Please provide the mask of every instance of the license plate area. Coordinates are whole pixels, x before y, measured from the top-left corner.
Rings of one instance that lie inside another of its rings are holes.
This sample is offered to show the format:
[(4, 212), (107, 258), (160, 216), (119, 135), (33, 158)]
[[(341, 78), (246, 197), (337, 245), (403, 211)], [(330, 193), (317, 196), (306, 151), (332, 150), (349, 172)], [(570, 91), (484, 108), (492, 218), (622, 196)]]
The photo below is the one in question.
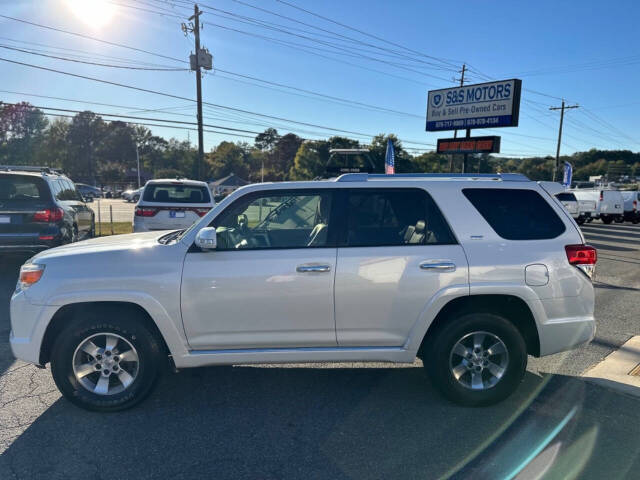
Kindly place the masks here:
[(185, 216), (185, 212), (183, 211), (170, 210), (169, 213), (169, 217), (172, 218), (184, 218)]
[(11, 217), (6, 215), (0, 215), (0, 224), (10, 224), (11, 222)]

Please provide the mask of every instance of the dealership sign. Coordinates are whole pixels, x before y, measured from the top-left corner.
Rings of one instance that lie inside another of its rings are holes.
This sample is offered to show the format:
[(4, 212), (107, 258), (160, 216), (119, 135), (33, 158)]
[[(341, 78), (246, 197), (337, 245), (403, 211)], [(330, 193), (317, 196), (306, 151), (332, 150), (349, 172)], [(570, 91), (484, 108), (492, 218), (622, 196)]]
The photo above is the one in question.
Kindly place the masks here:
[(428, 97), (426, 131), (438, 131), (462, 129), (489, 128), (518, 126), (518, 122), (521, 86), (521, 79), (507, 80), (429, 91)]
[(455, 154), (462, 153), (500, 153), (500, 136), (484, 136), (482, 137), (454, 138), (448, 139), (438, 139), (437, 144), (437, 153)]

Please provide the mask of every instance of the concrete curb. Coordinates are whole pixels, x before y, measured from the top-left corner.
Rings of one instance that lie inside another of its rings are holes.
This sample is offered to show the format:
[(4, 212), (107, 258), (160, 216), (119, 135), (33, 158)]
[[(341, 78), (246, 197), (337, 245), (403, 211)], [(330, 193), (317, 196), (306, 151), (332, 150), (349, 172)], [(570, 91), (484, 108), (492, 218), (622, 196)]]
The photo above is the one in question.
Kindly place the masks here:
[(631, 375), (631, 373), (640, 363), (640, 336), (634, 336), (609, 355), (601, 362), (596, 365), (585, 372), (582, 376), (586, 379), (607, 387), (616, 389), (632, 395), (640, 397), (640, 374)]

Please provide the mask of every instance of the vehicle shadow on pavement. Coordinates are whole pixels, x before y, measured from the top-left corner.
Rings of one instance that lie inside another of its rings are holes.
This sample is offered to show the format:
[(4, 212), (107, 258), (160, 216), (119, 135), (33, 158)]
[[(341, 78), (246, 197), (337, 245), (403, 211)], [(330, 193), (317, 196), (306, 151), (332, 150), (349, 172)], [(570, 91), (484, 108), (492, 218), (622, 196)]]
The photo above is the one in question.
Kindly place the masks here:
[[(521, 462), (547, 450), (558, 437), (565, 456), (552, 458), (552, 471), (570, 467), (592, 478), (624, 478), (638, 452), (640, 424), (638, 400), (572, 377), (527, 375), (517, 393), (499, 405), (485, 408), (463, 408), (444, 401), (432, 388), (421, 368), (268, 368), (244, 366), (194, 369), (166, 375), (150, 398), (132, 410), (114, 414), (89, 413), (60, 398), (18, 436), (0, 458), (0, 478), (89, 478), (277, 478), (433, 478), (458, 471), (455, 476), (464, 479), (488, 468)], [(475, 478), (505, 478), (494, 474)]]

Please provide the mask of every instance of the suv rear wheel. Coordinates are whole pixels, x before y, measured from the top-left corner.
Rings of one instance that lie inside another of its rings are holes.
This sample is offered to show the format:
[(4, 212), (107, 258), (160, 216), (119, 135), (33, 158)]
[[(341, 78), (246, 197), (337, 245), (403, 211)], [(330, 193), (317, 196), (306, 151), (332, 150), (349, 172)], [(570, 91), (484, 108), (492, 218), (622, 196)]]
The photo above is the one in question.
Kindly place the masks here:
[(527, 353), (525, 343), (517, 328), (504, 317), (488, 313), (467, 313), (455, 317), (439, 328), (428, 338), (423, 355), (424, 366), (436, 387), (449, 399), (459, 404), (471, 406), (481, 406), (494, 404), (509, 396), (516, 389), (523, 378), (527, 362)]
[(145, 398), (151, 391), (158, 376), (161, 357), (161, 348), (155, 336), (140, 322), (134, 318), (118, 319), (106, 319), (94, 314), (88, 314), (87, 318), (73, 322), (59, 334), (55, 342), (51, 358), (51, 369), (55, 383), (66, 398), (79, 407), (95, 411), (116, 411), (130, 408)]

